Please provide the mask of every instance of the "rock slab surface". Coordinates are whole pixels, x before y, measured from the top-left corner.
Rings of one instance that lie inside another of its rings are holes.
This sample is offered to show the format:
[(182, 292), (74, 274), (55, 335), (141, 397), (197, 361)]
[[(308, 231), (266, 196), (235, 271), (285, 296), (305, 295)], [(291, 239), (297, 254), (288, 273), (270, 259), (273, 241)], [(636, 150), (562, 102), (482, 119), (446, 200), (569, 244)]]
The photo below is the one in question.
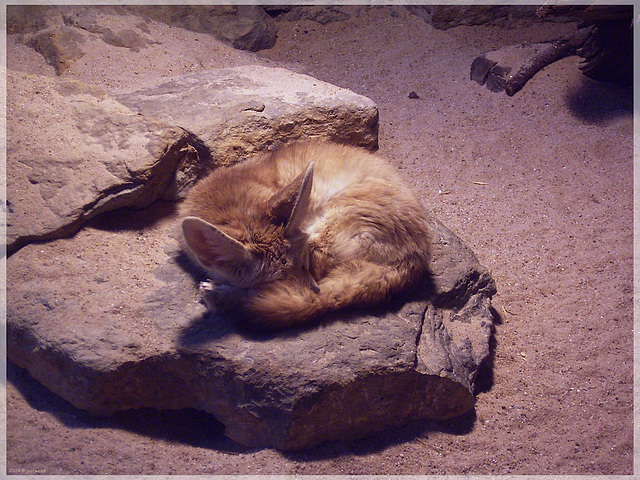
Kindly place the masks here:
[(307, 448), (324, 441), (356, 438), (417, 419), (447, 419), (467, 411), (474, 406), (474, 385), (479, 367), (488, 356), (492, 322), (490, 299), (495, 291), (494, 282), (469, 249), (434, 218), (432, 274), (420, 290), (383, 308), (338, 312), (311, 325), (269, 335), (248, 331), (227, 318), (208, 314), (198, 300), (197, 284), (200, 279), (177, 249), (175, 199), (211, 167), (230, 164), (254, 153), (300, 137), (324, 137), (374, 149), (377, 141), (377, 110), (370, 100), (308, 77), (277, 69), (254, 67), (189, 74), (132, 94), (115, 97), (82, 82), (8, 72), (8, 207), (7, 316), (8, 356), (39, 381), (77, 407), (99, 415), (144, 407), (165, 409), (194, 408), (209, 412), (225, 425), (225, 434), (240, 444), (289, 450)]
[(151, 6), (131, 5), (126, 8), (131, 12), (189, 30), (211, 34), (230, 43), (237, 49), (256, 51), (273, 47), (277, 37), (277, 27), (275, 21), (267, 15), (262, 7), (257, 5), (155, 5)]
[(277, 25), (261, 6), (253, 5), (104, 5), (100, 6), (72, 5), (10, 5), (7, 9), (7, 33), (24, 35), (26, 43), (40, 53), (55, 67), (58, 74), (62, 74), (70, 65), (84, 54), (82, 44), (92, 39), (90, 33), (102, 35), (104, 41), (116, 46), (135, 49), (144, 47), (145, 43), (138, 33), (130, 32), (124, 34), (112, 32), (103, 25), (116, 23), (103, 17), (129, 15), (137, 17), (139, 25), (146, 19), (152, 19), (185, 29), (209, 34), (230, 44), (237, 49), (255, 51), (273, 47), (277, 38)]
[(174, 409), (189, 407), (208, 411), (225, 425), (225, 435), (244, 445), (290, 450), (307, 448), (324, 441), (357, 438), (416, 419), (447, 419), (465, 412), (474, 406), (474, 384), (480, 363), (488, 357), (492, 323), (490, 298), (496, 290), (492, 279), (469, 250), (452, 233), (434, 219), (434, 251), (433, 274), (425, 289), (384, 308), (338, 312), (309, 326), (269, 335), (245, 330), (226, 318), (207, 314), (197, 295), (198, 278), (179, 253), (175, 239), (177, 224), (172, 204), (158, 203), (146, 210), (123, 215), (115, 212), (92, 221), (73, 238), (25, 247), (8, 259), (8, 356), (43, 384), (79, 408), (101, 415), (143, 407)]
[(371, 100), (304, 75), (295, 74), (284, 69), (248, 66), (242, 68), (213, 70), (174, 78), (157, 87), (115, 97), (98, 88), (72, 79), (54, 78), (9, 71), (7, 81), (7, 176), (8, 210), (7, 246), (9, 255), (28, 243), (63, 237), (75, 233), (85, 221), (100, 213), (122, 207), (143, 208), (156, 200), (177, 198), (200, 177), (216, 166), (234, 163), (257, 151), (263, 151), (274, 145), (302, 137), (322, 137), (352, 143), (372, 149), (377, 146), (378, 109)]
[(216, 166), (225, 166), (288, 141), (319, 136), (373, 150), (377, 148), (378, 114), (376, 105), (370, 99), (311, 77), (280, 68), (253, 65), (233, 68), (211, 70), (174, 77), (158, 86), (115, 97), (123, 104), (145, 116), (177, 125), (192, 133), (207, 147)]
[(7, 78), (7, 202), (8, 209), (7, 248), (10, 254), (29, 242), (46, 240), (74, 234), (83, 222), (100, 213), (125, 206), (144, 207), (161, 198), (171, 182), (177, 166), (188, 153), (189, 134), (181, 128), (139, 115), (97, 88), (75, 80), (53, 78), (9, 71)]

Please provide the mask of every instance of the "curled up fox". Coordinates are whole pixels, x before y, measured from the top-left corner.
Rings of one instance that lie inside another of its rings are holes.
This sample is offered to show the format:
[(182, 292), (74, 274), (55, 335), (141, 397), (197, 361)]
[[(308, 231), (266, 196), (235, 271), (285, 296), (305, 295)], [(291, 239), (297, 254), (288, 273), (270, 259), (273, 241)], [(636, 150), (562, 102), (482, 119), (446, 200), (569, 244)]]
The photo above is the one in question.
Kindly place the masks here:
[(358, 148), (326, 142), (314, 141), (290, 145), (226, 168), (216, 170), (193, 188), (181, 206), (183, 236), (187, 252), (206, 272), (210, 281), (201, 283), (204, 301), (211, 311), (229, 310), (239, 312), (248, 322), (267, 328), (277, 328), (304, 323), (324, 313), (350, 306), (379, 304), (423, 277), (429, 265), (430, 239), (428, 225), (422, 205), (392, 167), (380, 157)]

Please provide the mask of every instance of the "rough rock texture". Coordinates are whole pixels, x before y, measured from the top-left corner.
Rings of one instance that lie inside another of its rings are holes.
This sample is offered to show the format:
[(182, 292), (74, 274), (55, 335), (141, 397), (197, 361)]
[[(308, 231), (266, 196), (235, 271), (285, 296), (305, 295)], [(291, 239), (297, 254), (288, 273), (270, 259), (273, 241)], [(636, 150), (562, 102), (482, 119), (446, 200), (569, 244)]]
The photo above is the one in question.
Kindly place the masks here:
[[(412, 13), (418, 16), (436, 28), (445, 30), (460, 25), (489, 25), (514, 28), (529, 25), (535, 22), (546, 21), (536, 16), (537, 5), (521, 5), (517, 6), (511, 5), (409, 5), (405, 7)], [(568, 17), (556, 17), (552, 21), (570, 21)]]
[[(18, 34), (21, 41), (41, 54), (49, 64), (53, 66), (58, 75), (63, 74), (71, 65), (85, 54), (85, 47), (95, 38), (89, 33), (102, 34), (106, 29), (97, 24), (96, 11), (80, 6), (9, 5), (7, 9), (7, 30), (9, 34)], [(115, 13), (116, 7), (105, 6), (101, 11)]]
[(193, 31), (211, 34), (218, 38), (230, 42), (236, 49), (256, 51), (274, 46), (277, 36), (277, 27), (274, 20), (266, 14), (264, 9), (260, 6), (254, 5), (213, 5), (209, 6), (199, 5), (167, 5), (161, 6), (155, 5), (153, 6), (128, 6), (128, 10), (140, 15)]
[(265, 11), (270, 15), (276, 17), (280, 20), (290, 21), (311, 20), (324, 25), (337, 21), (343, 21), (349, 19), (353, 10), (353, 6), (320, 5), (293, 6), (295, 5), (276, 5), (274, 6), (264, 6)]
[(225, 425), (225, 435), (244, 445), (294, 449), (308, 448), (325, 440), (356, 438), (419, 418), (444, 419), (463, 413), (474, 406), (474, 383), (480, 364), (488, 356), (492, 322), (490, 298), (496, 290), (493, 281), (471, 252), (449, 231), (433, 219), (434, 239), (433, 277), (425, 286), (429, 293), (417, 292), (382, 309), (338, 312), (307, 327), (269, 335), (245, 330), (227, 318), (208, 315), (197, 299), (197, 278), (178, 253), (174, 232), (177, 227), (171, 204), (157, 203), (145, 211), (114, 213), (96, 218), (73, 238), (25, 247), (8, 259), (8, 354), (12, 361), (27, 369), (38, 380), (76, 406), (101, 415), (141, 407), (172, 409), (191, 407), (208, 411)]
[(56, 25), (61, 26), (63, 21), (58, 14), (56, 6), (40, 5), (7, 5), (6, 13), (7, 29), (7, 34), (20, 34), (33, 33)]
[(7, 82), (7, 132), (8, 250), (10, 254), (29, 242), (47, 240), (73, 234), (84, 221), (99, 213), (124, 206), (143, 207), (160, 198), (170, 199), (179, 197), (185, 189), (215, 165), (228, 165), (278, 143), (302, 137), (325, 137), (373, 148), (377, 145), (377, 108), (371, 100), (340, 88), (280, 68), (245, 67), (215, 70), (175, 78), (156, 88), (114, 98), (99, 89), (78, 81), (29, 75), (10, 71)]
[[(27, 37), (26, 41), (50, 61), (53, 54), (61, 56), (79, 53), (76, 45), (69, 43), (68, 38), (75, 29), (75, 37), (82, 35), (88, 38), (88, 33), (103, 34), (108, 29), (100, 24), (99, 14), (132, 14), (164, 22), (174, 26), (209, 34), (229, 43), (238, 49), (253, 51), (274, 47), (277, 37), (277, 27), (274, 21), (261, 6), (247, 5), (178, 6), (157, 5), (151, 6), (136, 5), (124, 6), (112, 5), (94, 6), (70, 5), (50, 6), (28, 5), (10, 5), (7, 9), (7, 33), (20, 33), (26, 36), (47, 29), (42, 34), (47, 42), (52, 43), (49, 37), (54, 37), (54, 48), (50, 47), (46, 50), (39, 44), (42, 39), (33, 44)], [(102, 40), (108, 41), (111, 37), (107, 36)], [(69, 47), (73, 52), (67, 53)]]
[(138, 115), (97, 88), (75, 80), (64, 80), (9, 71), (7, 81), (7, 205), (8, 209), (7, 246), (9, 255), (30, 241), (56, 238), (74, 233), (84, 221), (99, 213), (125, 206), (145, 207), (165, 194), (178, 164), (188, 153), (189, 134), (182, 129)]
[(53, 66), (58, 75), (64, 73), (73, 63), (84, 55), (84, 53), (80, 46), (84, 41), (83, 35), (73, 28), (64, 26), (60, 27), (52, 27), (41, 31), (28, 40), (27, 45), (33, 48), (45, 57), (48, 63)]
[(209, 149), (212, 160), (219, 165), (226, 165), (290, 140), (319, 136), (364, 147), (372, 150), (377, 148), (378, 112), (374, 102), (367, 98), (308, 76), (294, 73), (285, 69), (255, 66), (232, 68), (207, 71), (175, 77), (159, 86), (116, 97), (119, 101), (146, 116), (178, 125), (197, 136)]
[(145, 38), (136, 32), (129, 29), (121, 30), (116, 33), (106, 27), (105, 29), (101, 29), (102, 31), (101, 39), (106, 43), (119, 47), (132, 49), (132, 50), (137, 52), (142, 48), (148, 45), (151, 41)]
[(102, 34), (110, 29), (101, 25), (101, 21), (97, 15), (103, 14), (111, 13), (116, 14), (116, 7), (99, 7), (98, 9), (84, 6), (59, 6), (56, 11), (62, 18), (63, 23), (91, 33)]

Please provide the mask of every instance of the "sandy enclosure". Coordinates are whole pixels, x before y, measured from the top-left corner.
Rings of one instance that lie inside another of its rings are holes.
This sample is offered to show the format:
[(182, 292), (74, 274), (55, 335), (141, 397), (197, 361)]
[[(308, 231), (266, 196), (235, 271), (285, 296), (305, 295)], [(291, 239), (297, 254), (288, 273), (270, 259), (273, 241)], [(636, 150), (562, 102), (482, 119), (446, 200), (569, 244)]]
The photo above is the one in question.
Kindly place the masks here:
[[(576, 58), (565, 59), (541, 72), (515, 97), (492, 93), (469, 80), (469, 65), (479, 53), (515, 43), (548, 40), (572, 31), (575, 24), (548, 24), (515, 29), (492, 27), (458, 27), (440, 32), (400, 7), (354, 8), (350, 20), (323, 25), (310, 21), (280, 22), (276, 47), (256, 54), (236, 51), (208, 36), (145, 20), (148, 35), (157, 42), (137, 52), (118, 48), (90, 51), (64, 74), (115, 92), (130, 91), (188, 71), (253, 63), (284, 66), (370, 97), (380, 108), (380, 152), (389, 157), (419, 194), (423, 204), (474, 250), (483, 265), (491, 270), (499, 289), (493, 301), (497, 316), (493, 360), (480, 378), (475, 411), (446, 423), (418, 422), (359, 442), (327, 444), (313, 450), (291, 454), (245, 448), (226, 439), (212, 417), (195, 411), (167, 412), (131, 412), (106, 419), (93, 418), (50, 393), (12, 363), (8, 368), (7, 403), (7, 467), (9, 473), (89, 474), (632, 474), (633, 470), (633, 92), (587, 80), (578, 72)], [(55, 73), (38, 54), (8, 37), (8, 68), (50, 75)], [(112, 30), (142, 21), (122, 16)]]

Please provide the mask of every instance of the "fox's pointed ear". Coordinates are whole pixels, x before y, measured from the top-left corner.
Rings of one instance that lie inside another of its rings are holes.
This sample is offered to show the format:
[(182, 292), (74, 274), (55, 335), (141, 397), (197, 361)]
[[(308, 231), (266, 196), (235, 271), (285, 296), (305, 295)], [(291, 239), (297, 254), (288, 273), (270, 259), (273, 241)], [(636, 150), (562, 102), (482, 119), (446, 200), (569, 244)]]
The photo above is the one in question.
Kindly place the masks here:
[(309, 206), (313, 178), (314, 162), (310, 162), (304, 172), (297, 177), (289, 184), (276, 193), (269, 201), (269, 209), (271, 213), (275, 218), (279, 218), (285, 222), (285, 234), (290, 234), (299, 228), (302, 221), (307, 213)]
[(182, 223), (183, 236), (188, 247), (202, 266), (208, 269), (215, 269), (218, 267), (224, 270), (224, 266), (232, 262), (238, 262), (247, 258), (248, 253), (243, 244), (202, 219), (195, 217), (186, 217)]
[(305, 171), (301, 176), (303, 176), (302, 183), (294, 205), (285, 228), (285, 234), (289, 235), (293, 232), (299, 229), (301, 224), (309, 210), (311, 193), (313, 180), (314, 162), (310, 162)]

